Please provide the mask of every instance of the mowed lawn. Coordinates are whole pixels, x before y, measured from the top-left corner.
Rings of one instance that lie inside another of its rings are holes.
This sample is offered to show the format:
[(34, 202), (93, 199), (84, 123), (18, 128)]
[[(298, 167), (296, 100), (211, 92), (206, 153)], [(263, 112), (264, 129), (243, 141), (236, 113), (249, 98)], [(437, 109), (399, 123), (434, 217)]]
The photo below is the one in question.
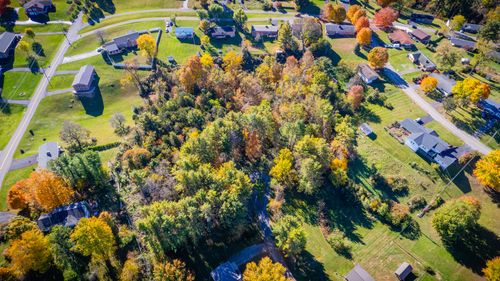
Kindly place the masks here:
[[(101, 96), (98, 95), (93, 99), (84, 103), (75, 98), (72, 93), (69, 93), (47, 97), (42, 100), (33, 119), (28, 129), (32, 129), (35, 135), (31, 136), (27, 131), (20, 144), (16, 153), (15, 158), (31, 155), (36, 153), (40, 145), (47, 141), (53, 141), (62, 142), (59, 138), (59, 133), (65, 120), (74, 122), (90, 130), (91, 136), (96, 138), (99, 144), (105, 144), (119, 140), (109, 124), (109, 120), (114, 113), (122, 113), (131, 123), (132, 110), (133, 106), (141, 105), (141, 99), (135, 89), (131, 88), (122, 88), (119, 81), (124, 73), (120, 70), (117, 70), (106, 64), (101, 57), (93, 57), (93, 58), (73, 63), (67, 67), (72, 70), (86, 64), (93, 64), (100, 78), (100, 85)], [(23, 149), (25, 153), (21, 154), (19, 149)]]
[(0, 103), (0, 151), (6, 146), (19, 123), (24, 113), (26, 107), (22, 105), (8, 104), (4, 104)]
[(30, 61), (28, 61), (28, 57), (26, 53), (22, 51), (18, 48), (16, 48), (15, 53), (14, 67), (28, 67), (32, 68), (36, 66), (36, 63), (40, 67), (47, 67), (50, 63), (53, 57), (57, 51), (61, 42), (64, 38), (64, 35), (40, 35), (35, 37), (33, 40), (26, 37), (22, 39), (27, 42), (33, 46), (37, 43), (41, 46), (41, 50), (35, 50), (35, 48), (31, 49), (31, 54), (35, 56), (36, 58), (35, 64), (30, 65)]
[(0, 78), (0, 88), (2, 89), (1, 96), (4, 99), (8, 99), (23, 100), (30, 99), (35, 89), (43, 75), (39, 73), (23, 72), (13, 72), (9, 71), (9, 72), (4, 73), (3, 78), (4, 79)]

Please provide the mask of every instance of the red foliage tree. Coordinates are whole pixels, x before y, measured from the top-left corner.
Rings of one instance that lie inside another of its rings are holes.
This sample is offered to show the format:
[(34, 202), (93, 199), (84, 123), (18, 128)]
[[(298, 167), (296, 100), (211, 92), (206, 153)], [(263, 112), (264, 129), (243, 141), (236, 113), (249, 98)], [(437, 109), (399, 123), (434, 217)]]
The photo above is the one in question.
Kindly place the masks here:
[(393, 9), (389, 7), (387, 7), (380, 10), (374, 15), (374, 20), (373, 18), (374, 24), (378, 27), (383, 28), (387, 28), (392, 26), (393, 22), (399, 17), (398, 12)]

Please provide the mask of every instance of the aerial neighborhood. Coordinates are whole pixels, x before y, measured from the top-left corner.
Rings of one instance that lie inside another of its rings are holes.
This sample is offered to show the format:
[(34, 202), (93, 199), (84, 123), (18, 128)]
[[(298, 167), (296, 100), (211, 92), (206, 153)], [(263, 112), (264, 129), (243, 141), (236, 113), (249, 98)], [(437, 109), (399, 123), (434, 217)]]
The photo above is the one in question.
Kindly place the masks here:
[(500, 7), (496, 1), (294, 0), (259, 0), (231, 1), (209, 0), (88, 1), (70, 0), (16, 0), (0, 2), (0, 280), (228, 281), (391, 280), (500, 280), (500, 55)]

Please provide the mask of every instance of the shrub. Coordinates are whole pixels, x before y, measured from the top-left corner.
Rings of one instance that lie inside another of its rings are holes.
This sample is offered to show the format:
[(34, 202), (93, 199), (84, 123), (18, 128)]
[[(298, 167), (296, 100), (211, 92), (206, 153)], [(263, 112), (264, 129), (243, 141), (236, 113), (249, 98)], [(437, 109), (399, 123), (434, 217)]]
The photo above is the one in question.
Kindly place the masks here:
[(337, 253), (343, 256), (351, 257), (351, 246), (349, 242), (346, 238), (344, 234), (338, 231), (333, 231), (335, 232), (330, 233), (327, 238), (327, 241), (334, 250)]
[(409, 200), (408, 204), (411, 212), (415, 211), (415, 210), (424, 208), (427, 203), (424, 197), (422, 196), (418, 196), (418, 195), (413, 197)]

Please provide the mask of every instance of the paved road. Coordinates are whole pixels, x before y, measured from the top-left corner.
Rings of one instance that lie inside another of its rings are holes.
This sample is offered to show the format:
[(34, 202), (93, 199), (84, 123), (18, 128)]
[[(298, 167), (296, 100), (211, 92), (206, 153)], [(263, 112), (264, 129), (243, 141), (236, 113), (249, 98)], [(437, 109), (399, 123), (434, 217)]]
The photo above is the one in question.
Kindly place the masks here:
[(464, 143), (468, 145), (473, 149), (483, 154), (488, 154), (492, 149), (482, 143), (476, 138), (460, 129), (447, 119), (440, 113), (430, 104), (426, 101), (411, 87), (408, 84), (394, 69), (389, 63), (384, 71), (385, 76), (394, 84), (403, 90), (405, 94), (411, 98), (414, 102), (426, 112), (436, 121), (457, 137), (461, 139)]
[[(0, 184), (3, 183), (6, 174), (9, 170), (13, 159), (14, 154), (33, 117), (40, 102), (45, 95), (49, 80), (54, 76), (57, 68), (61, 63), (66, 52), (70, 46), (68, 41), (64, 39), (53, 59), (50, 67), (46, 71), (46, 75), (48, 79), (41, 79), (25, 112), (22, 119), (7, 145), (0, 155)], [(81, 13), (69, 29), (67, 36), (71, 42), (77, 40), (77, 35), (83, 24), (82, 20), (83, 14)]]

